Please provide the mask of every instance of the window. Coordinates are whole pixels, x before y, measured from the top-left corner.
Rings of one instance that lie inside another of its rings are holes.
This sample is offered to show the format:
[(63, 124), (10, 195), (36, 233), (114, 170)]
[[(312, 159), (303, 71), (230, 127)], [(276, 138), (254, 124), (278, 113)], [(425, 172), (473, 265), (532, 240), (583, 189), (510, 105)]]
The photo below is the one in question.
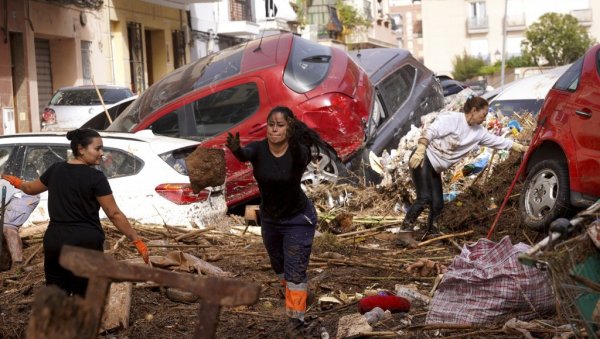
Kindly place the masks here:
[(470, 17), (475, 18), (483, 18), (487, 15), (486, 14), (485, 2), (471, 2), (469, 5), (469, 13)]
[(368, 128), (368, 136), (372, 136), (376, 134), (377, 128), (386, 118), (385, 112), (384, 111), (379, 97), (376, 97), (374, 107), (371, 116)]
[(583, 64), (583, 56), (582, 56), (569, 67), (565, 73), (558, 79), (553, 88), (562, 90), (567, 91), (574, 92), (577, 88), (581, 73)]
[(32, 181), (38, 178), (54, 163), (67, 160), (68, 156), (71, 152), (69, 147), (66, 145), (36, 145), (34, 146), (28, 146), (26, 150), (23, 177), (24, 180)]
[(331, 48), (313, 42), (296, 36), (294, 36), (293, 45), (289, 60), (284, 73), (284, 82), (289, 88), (298, 93), (305, 93), (315, 88), (327, 77), (330, 66), (331, 54)]
[(1, 146), (0, 149), (0, 172), (2, 173), (6, 173), (7, 162), (9, 158), (14, 147), (15, 146)]
[(258, 89), (255, 83), (247, 83), (225, 89), (205, 97), (192, 103), (192, 110), (196, 124), (197, 134), (200, 138), (208, 138), (229, 129), (256, 112), (260, 105)]
[(92, 51), (91, 50), (92, 41), (87, 41), (81, 40), (81, 45), (82, 69), (83, 84), (88, 85), (92, 84), (92, 74), (91, 55)]
[[(52, 98), (50, 104), (55, 105), (84, 106), (102, 105), (96, 91), (94, 88), (71, 88), (69, 89), (63, 89), (58, 91)], [(105, 104), (114, 104), (134, 95), (128, 88), (99, 88), (98, 90), (101, 94)]]
[(173, 137), (184, 137), (201, 140), (224, 132), (256, 112), (260, 105), (260, 101), (257, 84), (253, 83), (248, 83), (227, 88), (211, 94), (179, 108), (157, 119), (150, 127), (155, 134)]
[(383, 100), (383, 104), (388, 112), (388, 116), (394, 114), (405, 102), (411, 93), (416, 73), (416, 69), (410, 65), (404, 66), (388, 77), (378, 86), (378, 90)]
[(131, 154), (120, 150), (105, 148), (103, 160), (98, 168), (105, 174), (108, 179), (119, 177), (134, 175), (140, 172), (143, 167), (143, 162), (139, 159)]

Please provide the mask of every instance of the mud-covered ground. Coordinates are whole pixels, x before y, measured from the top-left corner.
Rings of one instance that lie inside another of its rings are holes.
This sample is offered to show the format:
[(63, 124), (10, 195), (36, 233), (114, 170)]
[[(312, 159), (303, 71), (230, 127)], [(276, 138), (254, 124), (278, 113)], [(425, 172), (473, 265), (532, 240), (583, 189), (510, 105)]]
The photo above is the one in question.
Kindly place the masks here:
[[(331, 188), (333, 196), (341, 191), (354, 193), (345, 205), (333, 208), (328, 206), (325, 192), (312, 192), (316, 203), (321, 210), (322, 220), (319, 229), (325, 233), (315, 239), (309, 273), (309, 286), (315, 297), (307, 312), (307, 322), (312, 331), (308, 337), (320, 338), (320, 328), (325, 328), (331, 338), (336, 337), (338, 321), (342, 316), (358, 312), (355, 297), (369, 290), (385, 289), (393, 291), (396, 284), (415, 284), (421, 293), (430, 294), (436, 276), (414, 277), (405, 271), (406, 266), (423, 257), (448, 266), (459, 251), (458, 247), (486, 236), (497, 211), (489, 203), (492, 196), (499, 207), (515, 173), (519, 161), (513, 160), (502, 164), (478, 187), (473, 187), (446, 206), (440, 225), (448, 235), (473, 230), (473, 234), (433, 242), (415, 249), (401, 248), (395, 242), (395, 235), (380, 228), (381, 223), (373, 223), (373, 219), (385, 217), (387, 223), (401, 222), (403, 212), (395, 212), (393, 207), (404, 194), (400, 189), (383, 191), (372, 188), (359, 190)], [(279, 282), (272, 273), (260, 236), (248, 232), (244, 235), (231, 233), (231, 227), (242, 225), (243, 221), (240, 217), (230, 216), (218, 224), (214, 230), (178, 241), (173, 240), (184, 233), (160, 226), (152, 228), (148, 225), (134, 225), (149, 244), (160, 244), (167, 240), (170, 245), (188, 245), (180, 250), (206, 260), (241, 280), (261, 284), (260, 299), (254, 305), (222, 309), (216, 335), (217, 338), (282, 338), (285, 326), (284, 301)], [(103, 338), (191, 338), (199, 316), (197, 304), (178, 302), (169, 299), (162, 287), (134, 286), (129, 327), (101, 334)], [(0, 338), (24, 338), (33, 299), (44, 284), (40, 234), (25, 237), (25, 258), (31, 257), (26, 270), (13, 269), (0, 273)], [(436, 336), (471, 338), (481, 337), (518, 338), (523, 336), (502, 332), (502, 324), (454, 329), (427, 328), (423, 326), (427, 310), (422, 307), (413, 307), (408, 314), (395, 314), (374, 327), (373, 337), (403, 337), (428, 338)], [(535, 234), (520, 227), (517, 206), (519, 188), (516, 187), (492, 236), (492, 240), (498, 240), (509, 234), (513, 243), (537, 241)], [(107, 240), (105, 248), (112, 251), (118, 260), (137, 257), (134, 247), (125, 241), (113, 249), (122, 235), (111, 226), (105, 225)], [(357, 222), (340, 226), (341, 217), (329, 225), (326, 221), (345, 213), (353, 215)], [(158, 256), (177, 249), (151, 246), (151, 255)], [(335, 296), (342, 304), (319, 303), (318, 298), (326, 295)], [(552, 338), (552, 330), (531, 333), (537, 337)], [(347, 234), (373, 227), (372, 233)], [(417, 232), (418, 240), (422, 241), (436, 237), (431, 235), (421, 239), (422, 233)], [(328, 233), (334, 229), (342, 234)], [(550, 323), (555, 319), (546, 319)]]

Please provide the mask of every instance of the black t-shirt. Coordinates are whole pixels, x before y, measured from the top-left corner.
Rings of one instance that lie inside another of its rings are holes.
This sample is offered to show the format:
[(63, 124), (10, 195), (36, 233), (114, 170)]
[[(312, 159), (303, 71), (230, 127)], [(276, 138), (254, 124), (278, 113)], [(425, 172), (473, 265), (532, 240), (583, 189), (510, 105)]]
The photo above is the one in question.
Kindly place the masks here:
[(101, 226), (99, 218), (99, 211), (100, 205), (96, 197), (112, 194), (110, 186), (104, 173), (92, 167), (86, 165), (70, 164), (66, 162), (59, 162), (52, 165), (44, 172), (40, 178), (41, 182), (48, 188), (48, 207), (50, 218), (50, 224), (99, 228), (101, 231)]
[(302, 176), (310, 160), (310, 150), (304, 145), (289, 148), (281, 157), (276, 157), (270, 152), (267, 139), (261, 141), (253, 142), (242, 148), (233, 154), (241, 161), (248, 161), (252, 163), (254, 176), (258, 184), (261, 196), (261, 212), (272, 219), (280, 219), (292, 216), (303, 210), (307, 203), (307, 198), (300, 185)]

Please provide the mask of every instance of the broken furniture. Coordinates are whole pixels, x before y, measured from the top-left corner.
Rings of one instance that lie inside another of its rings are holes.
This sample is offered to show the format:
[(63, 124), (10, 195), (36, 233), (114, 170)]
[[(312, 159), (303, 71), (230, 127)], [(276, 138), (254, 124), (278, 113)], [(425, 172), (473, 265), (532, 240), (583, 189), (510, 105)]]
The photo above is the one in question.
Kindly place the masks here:
[(221, 306), (251, 305), (258, 300), (260, 289), (259, 285), (231, 279), (211, 277), (207, 278), (152, 268), (148, 266), (118, 262), (109, 255), (92, 250), (65, 245), (61, 251), (60, 264), (71, 271), (76, 275), (88, 278), (89, 282), (84, 300), (78, 297), (65, 298), (65, 292), (54, 286), (44, 287), (36, 297), (27, 330), (26, 338), (96, 338), (111, 282), (129, 281), (134, 282), (151, 282), (193, 293), (200, 297), (197, 323), (193, 338), (213, 338), (218, 323)]

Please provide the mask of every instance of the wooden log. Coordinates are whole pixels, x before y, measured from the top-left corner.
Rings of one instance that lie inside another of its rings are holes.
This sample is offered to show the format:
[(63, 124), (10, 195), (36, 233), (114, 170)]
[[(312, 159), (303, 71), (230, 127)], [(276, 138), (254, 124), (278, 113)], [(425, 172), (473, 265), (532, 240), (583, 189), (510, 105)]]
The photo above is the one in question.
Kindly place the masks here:
[(103, 316), (102, 318), (101, 331), (106, 331), (123, 328), (129, 328), (130, 310), (132, 298), (132, 283), (128, 282), (122, 282), (120, 283), (115, 283), (111, 284), (110, 290)]
[(77, 339), (84, 338), (95, 338), (97, 334), (97, 329), (94, 325), (93, 313), (83, 299), (77, 296), (72, 297), (68, 297), (64, 291), (55, 286), (47, 286), (38, 292), (34, 301), (30, 318), (26, 331), (26, 339), (53, 338)]

